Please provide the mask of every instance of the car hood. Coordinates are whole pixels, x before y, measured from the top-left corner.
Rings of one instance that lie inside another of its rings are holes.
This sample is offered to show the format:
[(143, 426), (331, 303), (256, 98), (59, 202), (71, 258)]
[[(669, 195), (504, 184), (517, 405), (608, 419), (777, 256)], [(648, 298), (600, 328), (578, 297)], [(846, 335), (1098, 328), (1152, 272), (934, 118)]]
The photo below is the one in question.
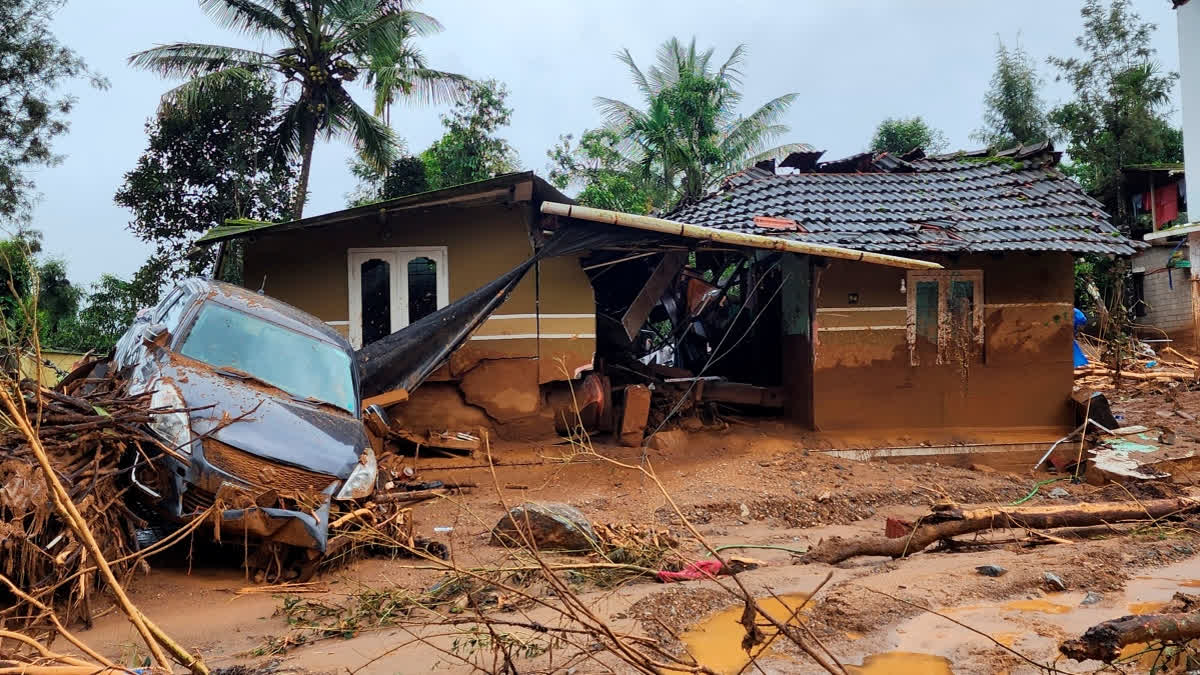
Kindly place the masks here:
[(202, 364), (191, 365), (175, 361), (162, 369), (162, 383), (174, 386), (190, 411), (191, 427), (196, 434), (212, 438), (262, 458), (345, 479), (357, 463), (368, 443), (361, 421), (346, 413), (339, 414), (331, 408), (296, 402), (273, 391), (252, 380), (243, 381), (218, 374)]

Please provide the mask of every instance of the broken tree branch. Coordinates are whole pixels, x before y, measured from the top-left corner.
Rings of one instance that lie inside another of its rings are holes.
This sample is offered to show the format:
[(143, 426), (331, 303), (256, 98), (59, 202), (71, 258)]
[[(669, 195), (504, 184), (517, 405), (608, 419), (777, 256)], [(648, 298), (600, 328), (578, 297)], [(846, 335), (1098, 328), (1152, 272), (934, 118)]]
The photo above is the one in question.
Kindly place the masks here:
[(822, 541), (802, 558), (802, 562), (835, 564), (858, 556), (884, 556), (899, 558), (919, 552), (938, 541), (969, 533), (993, 529), (1025, 528), (1042, 530), (1065, 527), (1079, 527), (1121, 522), (1153, 520), (1200, 509), (1200, 500), (1189, 498), (1148, 500), (1142, 503), (1114, 502), (1012, 508), (994, 507), (965, 511), (956, 508), (937, 510), (923, 518), (908, 536), (897, 538), (882, 537), (858, 539), (846, 539), (836, 536)]
[(1130, 615), (1103, 622), (1088, 629), (1080, 638), (1064, 641), (1059, 648), (1062, 654), (1077, 661), (1095, 660), (1110, 663), (1119, 657), (1123, 647), (1131, 644), (1160, 642), (1181, 644), (1200, 637), (1200, 611), (1191, 613)]

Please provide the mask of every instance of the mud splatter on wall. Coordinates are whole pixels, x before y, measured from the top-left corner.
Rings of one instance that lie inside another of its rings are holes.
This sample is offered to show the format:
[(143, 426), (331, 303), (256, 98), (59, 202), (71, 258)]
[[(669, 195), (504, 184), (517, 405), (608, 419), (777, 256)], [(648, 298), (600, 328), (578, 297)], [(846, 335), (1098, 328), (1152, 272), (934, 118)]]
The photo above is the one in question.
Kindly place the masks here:
[[(1001, 256), (977, 255), (938, 259), (950, 270), (972, 271), (980, 274), (945, 275), (944, 293), (928, 308), (931, 330), (924, 332), (917, 305), (920, 292), (930, 293), (940, 286), (914, 288), (906, 271), (870, 265), (834, 261), (822, 272), (816, 314), (819, 345), (814, 361), (814, 424), (819, 429), (879, 428), (914, 429), (967, 427), (1060, 428), (1070, 424), (1068, 400), (1073, 380), (1071, 355), (1072, 261), (1067, 254), (1009, 254)], [(980, 286), (955, 288), (953, 280), (960, 276)]]

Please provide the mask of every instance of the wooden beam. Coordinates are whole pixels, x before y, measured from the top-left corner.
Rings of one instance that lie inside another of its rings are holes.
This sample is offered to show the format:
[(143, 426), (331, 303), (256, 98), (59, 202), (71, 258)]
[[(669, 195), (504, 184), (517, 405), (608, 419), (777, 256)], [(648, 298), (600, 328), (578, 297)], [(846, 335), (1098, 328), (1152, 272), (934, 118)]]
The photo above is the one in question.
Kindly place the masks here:
[(645, 323), (650, 313), (673, 282), (687, 260), (687, 254), (679, 252), (677, 253), (666, 253), (622, 318), (622, 324), (629, 339), (634, 340)]

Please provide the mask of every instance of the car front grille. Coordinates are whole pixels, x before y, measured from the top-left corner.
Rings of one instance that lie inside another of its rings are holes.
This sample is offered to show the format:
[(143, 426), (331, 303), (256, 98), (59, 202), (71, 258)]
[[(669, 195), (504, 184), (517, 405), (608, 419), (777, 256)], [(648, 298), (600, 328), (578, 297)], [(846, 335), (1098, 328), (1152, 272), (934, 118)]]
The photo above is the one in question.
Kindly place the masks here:
[(182, 495), (182, 515), (193, 515), (201, 512), (212, 506), (215, 501), (215, 494), (197, 487), (193, 485), (189, 485)]
[(254, 486), (284, 491), (313, 492), (321, 492), (337, 479), (333, 476), (269, 461), (233, 447), (211, 438), (203, 440), (204, 455), (207, 461), (213, 466)]

